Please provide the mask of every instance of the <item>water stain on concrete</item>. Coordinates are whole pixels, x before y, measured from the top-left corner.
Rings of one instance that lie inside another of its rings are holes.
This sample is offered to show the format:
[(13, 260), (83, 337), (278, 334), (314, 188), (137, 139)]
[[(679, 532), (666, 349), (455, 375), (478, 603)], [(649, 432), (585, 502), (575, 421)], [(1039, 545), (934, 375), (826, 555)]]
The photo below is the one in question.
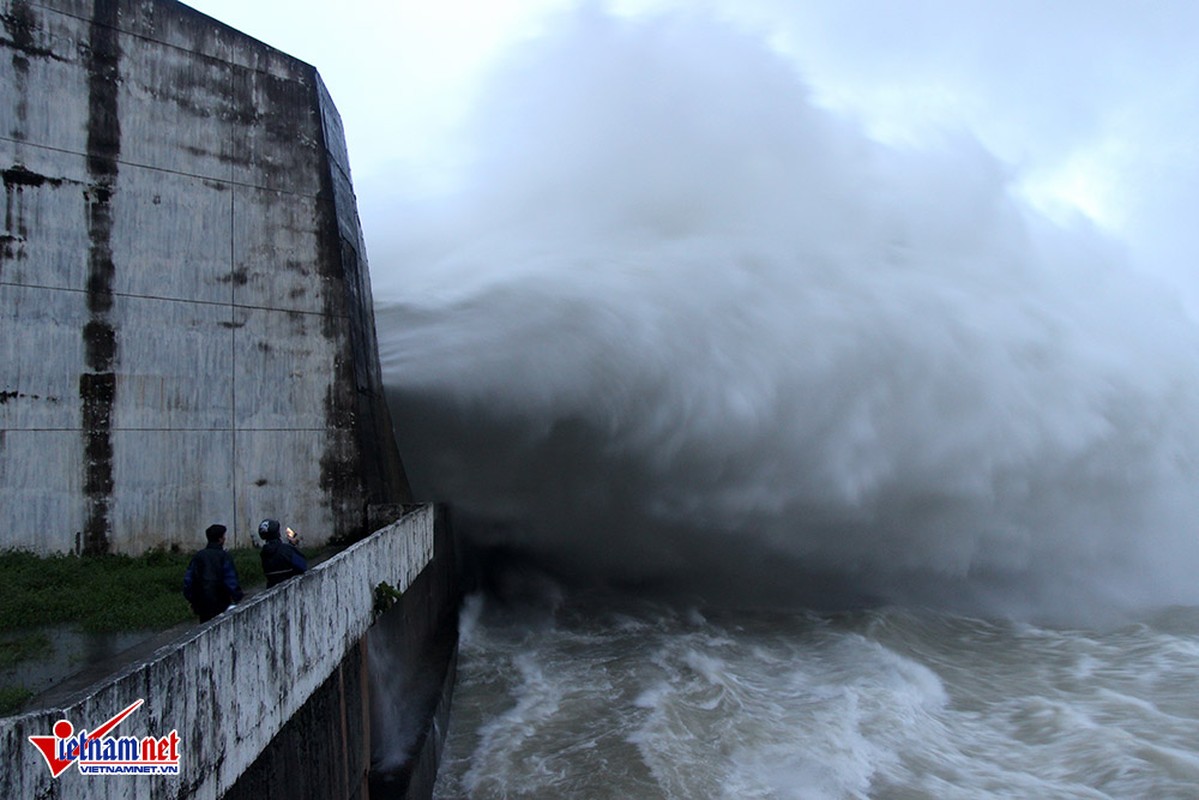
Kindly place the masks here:
[(87, 49), (88, 89), (87, 167), (91, 184), (87, 192), (89, 251), (87, 286), (87, 302), (90, 318), (82, 330), (87, 367), (94, 372), (81, 374), (79, 382), (83, 433), (85, 514), (82, 547), (84, 554), (104, 554), (110, 550), (110, 508), (113, 490), (113, 462), (112, 419), (116, 396), (116, 380), (113, 372), (118, 356), (117, 333), (109, 317), (113, 302), (113, 284), (116, 268), (112, 254), (113, 198), (118, 170), (121, 134), (118, 102), (121, 51), (117, 28), (119, 5), (96, 0)]

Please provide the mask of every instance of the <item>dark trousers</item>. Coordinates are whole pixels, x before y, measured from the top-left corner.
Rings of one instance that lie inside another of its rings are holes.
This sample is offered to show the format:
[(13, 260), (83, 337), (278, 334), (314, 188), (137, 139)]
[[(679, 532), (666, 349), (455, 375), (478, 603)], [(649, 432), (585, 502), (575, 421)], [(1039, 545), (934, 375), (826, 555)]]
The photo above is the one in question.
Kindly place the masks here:
[(229, 601), (219, 602), (205, 602), (201, 601), (193, 604), (192, 608), (199, 618), (200, 623), (208, 621), (226, 610), (229, 605)]

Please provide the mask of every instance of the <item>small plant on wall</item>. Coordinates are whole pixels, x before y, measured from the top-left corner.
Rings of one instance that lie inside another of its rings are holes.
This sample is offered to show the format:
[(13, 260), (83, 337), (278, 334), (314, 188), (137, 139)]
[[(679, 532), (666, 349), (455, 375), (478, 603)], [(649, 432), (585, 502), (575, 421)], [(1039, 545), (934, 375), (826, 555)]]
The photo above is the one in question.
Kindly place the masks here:
[(402, 596), (402, 592), (397, 588), (386, 582), (380, 582), (375, 588), (373, 610), (376, 617), (390, 609), (399, 601)]

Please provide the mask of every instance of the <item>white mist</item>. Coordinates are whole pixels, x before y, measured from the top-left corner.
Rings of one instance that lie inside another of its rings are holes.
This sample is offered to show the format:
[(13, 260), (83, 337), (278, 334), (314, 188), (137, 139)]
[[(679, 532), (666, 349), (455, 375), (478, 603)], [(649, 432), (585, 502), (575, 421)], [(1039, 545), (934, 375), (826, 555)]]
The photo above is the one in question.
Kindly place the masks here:
[(1199, 335), (1174, 298), (1150, 283), (1118, 245), (1082, 222), (1063, 229), (1016, 200), (1007, 168), (968, 137), (952, 137), (923, 150), (901, 150), (872, 141), (853, 123), (814, 106), (799, 74), (759, 40), (692, 17), (631, 21), (585, 12), (519, 53), (486, 87), (472, 134), (475, 159), (455, 192), (397, 222), (400, 235), (372, 256), (375, 272), (398, 272), (403, 291), (378, 307), (380, 346), (407, 466), (422, 495), (455, 504), (483, 542), (522, 548), (580, 576), (657, 582), (754, 602), (827, 604), (867, 599), (1053, 617), (1199, 600), (1199, 468)]

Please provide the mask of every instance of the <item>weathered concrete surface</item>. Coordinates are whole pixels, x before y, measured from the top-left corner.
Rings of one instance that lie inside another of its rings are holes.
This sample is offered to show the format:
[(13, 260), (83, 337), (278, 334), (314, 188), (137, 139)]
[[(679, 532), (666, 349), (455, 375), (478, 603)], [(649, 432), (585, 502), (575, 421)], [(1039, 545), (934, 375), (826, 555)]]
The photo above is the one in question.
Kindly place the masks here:
[(276, 736), (225, 795), (224, 800), (328, 800), (335, 798), (382, 800), (428, 800), (432, 795), (444, 740), (456, 672), (458, 589), (453, 540), (445, 510), (438, 508), (434, 532), (434, 558), (409, 585), (392, 608), (380, 614), (362, 642)]
[[(366, 785), (365, 737), (364, 714), (361, 641), (375, 618), (375, 588), (383, 581), (401, 589), (441, 595), (431, 605), (421, 599), (414, 607), (435, 619), (444, 618), (453, 602), (445, 587), (426, 578), (435, 548), (435, 515), (432, 506), (420, 506), (386, 528), (295, 579), (260, 594), (196, 630), (189, 638), (160, 650), (150, 659), (90, 689), (68, 706), (0, 720), (0, 798), (216, 798), (224, 796), (287, 726), (294, 742), (312, 744), (308, 751), (285, 745), (276, 752), (291, 765), (304, 764), (305, 789), (281, 795), (283, 762), (259, 761), (277, 772), (258, 777), (272, 792), (257, 797), (352, 797)], [(163, 736), (176, 729), (180, 739), (181, 775), (85, 777), (72, 768), (55, 780), (26, 736), (50, 734), (56, 721), (66, 718), (78, 729), (92, 729), (140, 697), (146, 701), (120, 728), (120, 735)], [(432, 571), (452, 570), (450, 553), (433, 564)]]
[(3, 227), (0, 231), (0, 546), (42, 551), (137, 552), (156, 546), (192, 547), (210, 522), (228, 525), (230, 546), (248, 545), (262, 516), (279, 517), (313, 543), (363, 534), (370, 504), (406, 502), (408, 490), (382, 395), (367, 267), (339, 116), (315, 69), (172, 0), (0, 0), (0, 172), (4, 187)]
[(383, 614), (368, 633), (371, 706), (371, 764), (369, 794), (370, 800), (425, 800), (431, 796), (441, 759), (456, 675), (458, 599), (460, 595), (459, 572), (448, 510), (439, 505), (435, 525), (435, 559), (407, 589), (397, 606)]
[(272, 740), (234, 785), (223, 796), (223, 800), (364, 800), (370, 796), (368, 780), (370, 757), (370, 700), (365, 642), (348, 652), (347, 657)]

